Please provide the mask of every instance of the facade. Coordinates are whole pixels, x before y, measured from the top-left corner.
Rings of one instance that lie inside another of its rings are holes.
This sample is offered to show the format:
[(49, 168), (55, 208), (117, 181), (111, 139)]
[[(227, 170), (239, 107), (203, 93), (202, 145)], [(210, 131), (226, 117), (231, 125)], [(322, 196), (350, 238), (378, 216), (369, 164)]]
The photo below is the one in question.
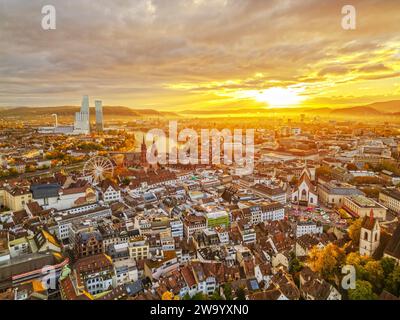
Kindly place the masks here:
[(145, 275), (151, 279), (158, 279), (165, 274), (169, 273), (177, 269), (178, 269), (179, 265), (177, 257), (175, 251), (164, 251), (162, 257), (154, 257), (153, 259), (149, 259), (145, 261), (144, 268)]
[(344, 196), (359, 195), (364, 195), (364, 193), (359, 190), (355, 187), (347, 183), (336, 181), (331, 181), (326, 183), (322, 183), (318, 185), (318, 191), (319, 199), (320, 203), (330, 207), (341, 207), (343, 203)]
[(301, 205), (312, 206), (316, 206), (318, 203), (318, 195), (315, 187), (311, 180), (311, 175), (307, 169), (305, 169), (302, 174), (297, 184), (292, 192), (291, 199), (292, 203), (297, 203)]
[(103, 240), (101, 234), (96, 230), (92, 231), (83, 231), (76, 235), (75, 240), (75, 244), (74, 248), (76, 258), (80, 258), (92, 255), (96, 255), (102, 253), (103, 253)]
[(400, 191), (399, 191), (395, 189), (384, 189), (386, 190), (382, 190), (379, 194), (379, 202), (386, 207), (391, 210), (398, 214), (399, 212), (400, 214)]
[(100, 254), (98, 255), (90, 256), (83, 258), (79, 259), (75, 264), (74, 268), (76, 274), (77, 286), (80, 290), (84, 290), (88, 292), (92, 295), (96, 295), (105, 291), (113, 288), (113, 278), (115, 278), (115, 273), (113, 265), (111, 258), (104, 254)]
[(298, 222), (296, 226), (296, 236), (297, 238), (301, 237), (306, 234), (322, 234), (323, 230), (323, 229), (322, 225), (320, 225), (311, 221), (307, 221), (305, 222)]
[(4, 208), (8, 209), (12, 211), (18, 211), (23, 210), (26, 204), (32, 202), (32, 193), (27, 188), (19, 187), (5, 187), (4, 189), (0, 189), (0, 205)]
[(79, 134), (89, 134), (90, 132), (90, 124), (89, 103), (89, 98), (86, 94), (82, 100), (80, 112), (75, 113), (74, 133)]
[(397, 263), (395, 264), (400, 265), (400, 223), (395, 230), (384, 251), (384, 257), (387, 257), (392, 259)]
[(109, 180), (104, 180), (101, 184), (100, 188), (104, 202), (113, 202), (120, 201), (121, 197), (121, 191), (117, 185), (111, 181)]
[(225, 211), (215, 211), (217, 212), (207, 213), (206, 215), (207, 227), (209, 228), (213, 228), (221, 226), (228, 227), (229, 225), (229, 214)]
[(96, 124), (96, 131), (101, 132), (104, 130), (103, 117), (103, 112), (102, 101), (98, 100), (95, 101), (95, 106)]
[(255, 195), (262, 197), (267, 198), (280, 203), (284, 206), (287, 202), (287, 196), (286, 191), (279, 187), (275, 188), (273, 188), (260, 184), (255, 184), (251, 189)]
[(372, 256), (378, 247), (380, 243), (380, 230), (379, 221), (374, 218), (374, 212), (371, 208), (370, 216), (364, 216), (361, 227), (360, 238), (359, 249), (360, 255), (365, 256)]
[(374, 213), (374, 217), (383, 221), (386, 219), (386, 213), (387, 209), (383, 206), (377, 202), (372, 199), (368, 198), (364, 196), (346, 196), (344, 199), (342, 208), (344, 209), (352, 215), (356, 217), (362, 217), (369, 216), (372, 209)]
[(185, 236), (189, 238), (197, 231), (203, 230), (207, 228), (207, 222), (205, 216), (200, 216), (190, 215), (185, 218), (184, 223), (184, 230)]
[(145, 238), (146, 237), (138, 237), (134, 238), (129, 239), (128, 247), (129, 253), (130, 258), (137, 260), (147, 259), (149, 256), (149, 245)]

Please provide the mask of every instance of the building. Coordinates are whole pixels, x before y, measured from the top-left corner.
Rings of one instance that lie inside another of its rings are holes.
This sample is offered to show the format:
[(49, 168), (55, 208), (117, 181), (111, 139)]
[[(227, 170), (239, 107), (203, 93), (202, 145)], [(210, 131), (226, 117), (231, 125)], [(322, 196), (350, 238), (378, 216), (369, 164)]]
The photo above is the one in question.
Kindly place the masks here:
[(364, 193), (356, 188), (356, 187), (347, 183), (341, 182), (335, 180), (329, 181), (331, 182), (322, 183), (318, 185), (318, 191), (319, 201), (326, 206), (333, 207), (341, 207), (343, 203), (344, 196), (360, 195), (364, 195)]
[(175, 251), (163, 251), (162, 257), (154, 257), (145, 261), (144, 267), (144, 271), (145, 275), (151, 279), (151, 280), (158, 279), (162, 276), (167, 274), (177, 269), (178, 269), (179, 265), (176, 253)]
[(385, 189), (380, 191), (379, 196), (379, 202), (386, 207), (391, 210), (397, 213), (400, 213), (400, 191), (395, 189)]
[(227, 227), (229, 226), (229, 214), (225, 211), (218, 211), (209, 213), (206, 214), (207, 228), (213, 228), (222, 226)]
[(395, 230), (384, 251), (384, 257), (387, 257), (391, 258), (395, 260), (397, 265), (400, 265), (400, 223)]
[(41, 206), (48, 207), (52, 207), (56, 205), (59, 199), (59, 192), (61, 188), (58, 184), (54, 183), (50, 183), (52, 184), (37, 184), (31, 185), (30, 189), (32, 193), (32, 197), (34, 201), (35, 201)]
[(88, 231), (83, 231), (78, 233), (75, 237), (74, 249), (76, 258), (80, 258), (103, 253), (103, 241), (102, 236), (99, 231), (95, 230)]
[(242, 210), (244, 217), (249, 219), (251, 224), (257, 224), (261, 222), (268, 221), (272, 221), (283, 220), (284, 218), (285, 211), (284, 207), (281, 203), (277, 202), (263, 202), (259, 204), (252, 204), (250, 201), (249, 205), (246, 205)]
[(380, 243), (380, 228), (378, 219), (374, 218), (374, 212), (372, 208), (369, 216), (364, 216), (361, 227), (359, 249), (360, 255), (365, 256), (372, 256), (378, 247)]
[(312, 221), (306, 221), (304, 222), (298, 222), (296, 225), (296, 236), (297, 238), (301, 237), (306, 234), (321, 234), (323, 233), (323, 229), (322, 225), (319, 224)]
[(146, 259), (149, 257), (149, 244), (145, 237), (141, 236), (137, 237), (135, 237), (130, 239), (128, 243), (128, 245), (129, 255), (131, 259), (139, 260)]
[(205, 217), (203, 216), (189, 215), (185, 217), (184, 222), (184, 232), (186, 237), (189, 238), (197, 231), (202, 230), (207, 228), (207, 222)]
[(82, 100), (80, 112), (75, 113), (74, 133), (79, 134), (89, 134), (90, 132), (90, 124), (89, 103), (89, 98), (86, 94)]
[(291, 200), (293, 203), (297, 203), (301, 205), (310, 206), (316, 206), (318, 203), (318, 196), (316, 188), (311, 180), (311, 174), (307, 168), (302, 171), (303, 172), (298, 182), (292, 191)]
[(343, 205), (342, 208), (349, 212), (352, 216), (357, 217), (362, 217), (369, 216), (371, 209), (373, 210), (375, 218), (385, 222), (387, 209), (383, 206), (377, 202), (371, 199), (364, 196), (359, 195), (357, 196), (346, 196), (343, 201)]
[(101, 182), (100, 189), (104, 202), (113, 202), (120, 201), (121, 199), (121, 191), (117, 185), (113, 182), (108, 179)]
[(243, 221), (239, 221), (238, 226), (239, 231), (241, 238), (242, 243), (247, 244), (256, 243), (256, 232), (254, 228), (249, 224), (243, 223)]
[(77, 261), (74, 266), (74, 270), (78, 289), (88, 291), (91, 295), (95, 295), (105, 291), (113, 288), (113, 279), (115, 275), (114, 267), (111, 258), (104, 254), (99, 254), (82, 258)]
[(136, 263), (130, 259), (125, 259), (121, 261), (114, 261), (115, 282), (116, 286), (119, 286), (127, 283), (131, 283), (137, 281), (138, 279), (138, 270), (136, 266)]
[(96, 131), (101, 132), (104, 130), (103, 117), (103, 112), (102, 101), (100, 100), (96, 100), (95, 102), (95, 106), (96, 124)]
[(263, 198), (267, 198), (280, 203), (283, 205), (285, 205), (287, 201), (287, 196), (286, 191), (279, 187), (273, 188), (267, 186), (262, 184), (257, 184), (251, 188), (254, 194)]
[(0, 205), (4, 208), (8, 209), (12, 211), (18, 211), (23, 210), (26, 204), (32, 202), (32, 195), (29, 189), (24, 187), (15, 186), (15, 187), (7, 186), (0, 190)]

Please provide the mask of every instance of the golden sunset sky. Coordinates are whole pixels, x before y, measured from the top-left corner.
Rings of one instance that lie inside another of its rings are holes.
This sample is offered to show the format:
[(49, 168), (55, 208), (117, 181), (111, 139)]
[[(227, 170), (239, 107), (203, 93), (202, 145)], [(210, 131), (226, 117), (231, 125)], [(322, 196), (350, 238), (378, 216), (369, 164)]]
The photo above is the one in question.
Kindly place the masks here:
[[(94, 99), (102, 99), (104, 105), (123, 105), (129, 107), (176, 111), (194, 109), (268, 108), (305, 106), (312, 107), (338, 107), (362, 105), (374, 102), (400, 99), (400, 0), (360, 0), (356, 1), (312, 0), (98, 0), (43, 1), (38, 0), (0, 0), (0, 107), (78, 105), (83, 94), (89, 94), (92, 105)], [(41, 27), (41, 7), (50, 3), (56, 7), (57, 30), (44, 31)], [(344, 30), (341, 25), (341, 7), (346, 4), (355, 6), (357, 14), (357, 30)]]

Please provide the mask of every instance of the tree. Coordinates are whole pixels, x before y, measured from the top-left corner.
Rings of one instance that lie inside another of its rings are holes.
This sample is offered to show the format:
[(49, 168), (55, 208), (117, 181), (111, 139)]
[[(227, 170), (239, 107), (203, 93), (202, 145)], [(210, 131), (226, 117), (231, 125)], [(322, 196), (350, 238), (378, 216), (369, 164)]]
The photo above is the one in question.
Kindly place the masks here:
[(375, 288), (375, 292), (380, 292), (383, 288), (384, 281), (385, 277), (384, 271), (379, 261), (370, 261), (365, 265), (366, 278), (373, 286), (374, 290)]
[(239, 287), (236, 291), (236, 294), (237, 300), (246, 300), (245, 293), (244, 289), (240, 287), (240, 289)]
[(168, 291), (167, 291), (163, 293), (162, 296), (162, 300), (173, 300), (174, 298), (174, 294), (172, 292)]
[(400, 296), (400, 266), (396, 266), (393, 271), (386, 280), (385, 283), (385, 289), (391, 293), (396, 296)]
[(328, 245), (321, 249), (315, 246), (310, 251), (307, 262), (311, 269), (315, 272), (319, 272), (325, 279), (330, 280), (334, 280), (336, 275), (340, 274), (340, 266), (344, 264), (345, 258), (345, 253), (343, 249), (332, 243), (329, 243)]
[(353, 244), (357, 246), (359, 245), (360, 236), (361, 230), (361, 226), (362, 222), (361, 218), (359, 218), (352, 223), (348, 229), (348, 232)]
[(353, 171), (357, 171), (358, 169), (358, 167), (353, 163), (348, 163), (347, 166), (347, 170)]
[(200, 292), (196, 293), (191, 299), (192, 300), (207, 300), (207, 297)]
[(226, 283), (223, 287), (223, 289), (226, 300), (233, 300), (232, 292), (232, 288), (230, 283)]
[(394, 259), (387, 257), (383, 257), (380, 261), (380, 263), (384, 271), (385, 278), (386, 278), (393, 272), (396, 265), (396, 263)]
[(289, 266), (289, 272), (292, 274), (294, 274), (302, 270), (303, 266), (300, 260), (296, 257), (292, 259), (291, 260)]
[(291, 185), (296, 185), (298, 182), (298, 178), (295, 176), (293, 176), (290, 182)]
[(367, 256), (362, 256), (357, 252), (352, 252), (347, 255), (346, 260), (346, 264), (355, 266), (357, 278), (363, 280), (367, 280), (367, 276), (366, 275), (367, 271), (365, 270), (365, 266), (370, 260), (371, 262), (371, 258)]
[(379, 297), (373, 292), (371, 283), (367, 281), (363, 280), (357, 280), (356, 283), (356, 288), (354, 289), (350, 289), (349, 292), (349, 299), (352, 300), (375, 300)]
[(223, 300), (223, 299), (220, 294), (218, 289), (214, 291), (210, 298), (210, 300)]
[(187, 293), (183, 296), (182, 300), (190, 300), (191, 298), (189, 294)]
[(333, 170), (328, 166), (321, 166), (316, 169), (316, 176), (319, 177), (323, 176), (328, 177), (332, 177)]

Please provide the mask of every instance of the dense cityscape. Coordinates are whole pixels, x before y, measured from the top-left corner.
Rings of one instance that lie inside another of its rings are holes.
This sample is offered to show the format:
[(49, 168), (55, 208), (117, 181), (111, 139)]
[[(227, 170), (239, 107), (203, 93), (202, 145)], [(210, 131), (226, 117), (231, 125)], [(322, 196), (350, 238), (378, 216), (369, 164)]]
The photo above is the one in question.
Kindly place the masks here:
[[(400, 292), (400, 226), (398, 218), (400, 212), (399, 123), (321, 118), (305, 114), (259, 118), (206, 119), (188, 118), (179, 119), (179, 125), (197, 130), (213, 121), (213, 128), (231, 127), (254, 127), (254, 171), (250, 174), (240, 174), (240, 164), (148, 164), (147, 157), (149, 150), (164, 149), (155, 136), (150, 142), (145, 134), (147, 128), (167, 128), (170, 120), (159, 116), (121, 121), (104, 118), (101, 102), (96, 100), (96, 116), (90, 119), (89, 97), (84, 96), (73, 125), (59, 123), (56, 115), (50, 113), (40, 125), (4, 116), (1, 126), (0, 247), (0, 299), (34, 299), (93, 300), (283, 300), (398, 299)], [(344, 266), (353, 266), (355, 271), (354, 285), (343, 286)]]
[[(400, 297), (400, 0), (300, 0), (76, 0), (0, 0), (0, 293), (1, 315), (16, 314), (25, 319), (38, 315), (86, 317), (74, 307), (82, 303), (89, 316), (142, 317), (146, 319), (211, 317), (272, 318), (275, 307), (279, 318), (287, 316), (290, 311), (297, 317), (351, 317), (342, 307), (349, 304), (357, 319), (376, 312), (381, 317), (390, 303), (395, 311)], [(19, 307), (19, 303), (41, 305), (40, 310)]]

